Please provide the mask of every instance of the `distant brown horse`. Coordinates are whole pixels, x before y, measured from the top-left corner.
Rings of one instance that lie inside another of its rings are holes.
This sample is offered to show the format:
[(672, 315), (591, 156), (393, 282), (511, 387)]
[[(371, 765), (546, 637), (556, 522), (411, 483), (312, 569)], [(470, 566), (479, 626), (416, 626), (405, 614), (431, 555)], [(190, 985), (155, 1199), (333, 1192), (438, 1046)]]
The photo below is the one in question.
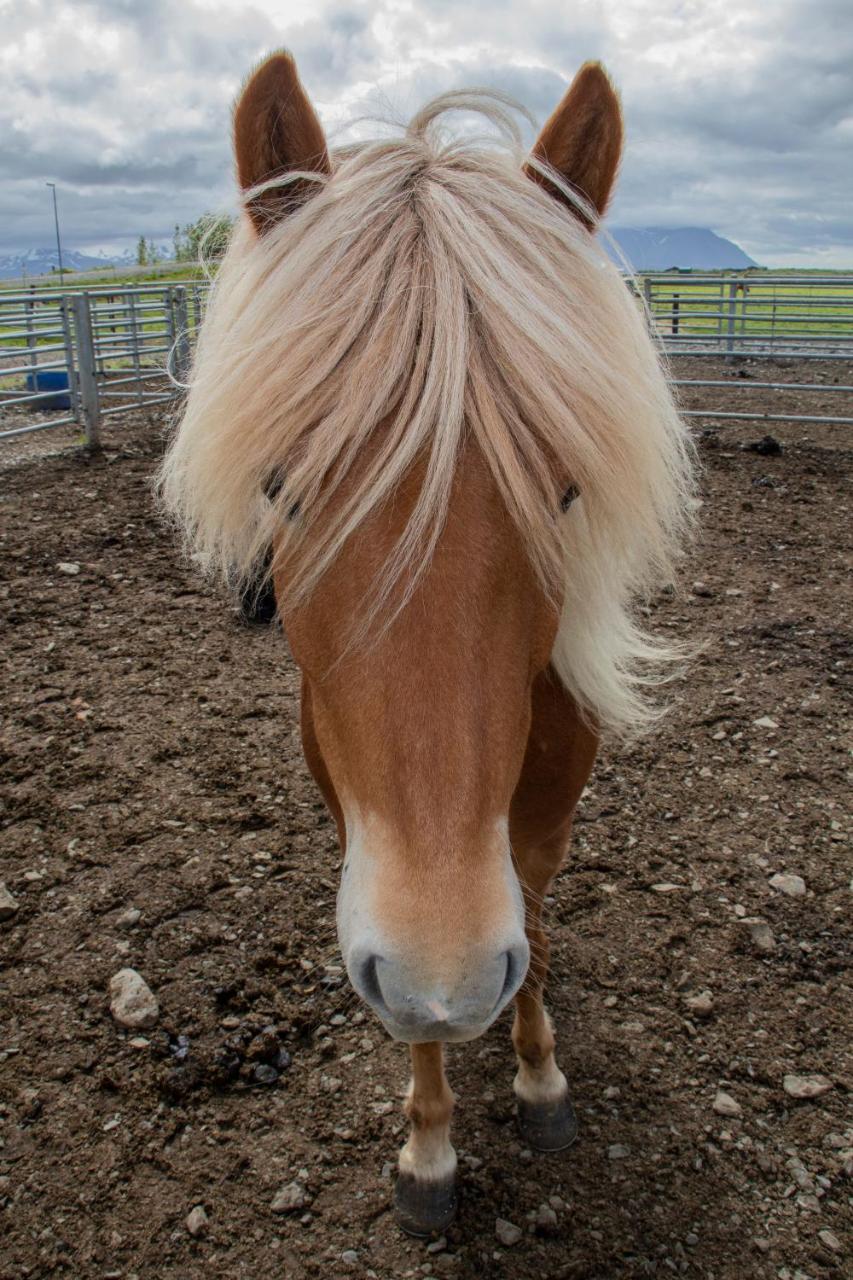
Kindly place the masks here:
[[(443, 1072), (443, 1043), (479, 1037), (514, 997), (517, 1116), (527, 1145), (553, 1151), (571, 1144), (577, 1127), (542, 998), (549, 954), (540, 919), (543, 898), (568, 849), (573, 811), (592, 768), (601, 729), (632, 731), (654, 714), (643, 696), (669, 654), (640, 629), (632, 602), (666, 578), (683, 530), (690, 491), (689, 449), (638, 308), (594, 236), (620, 161), (622, 129), (618, 99), (599, 65), (584, 66), (529, 153), (524, 154), (511, 100), (482, 91), (443, 95), (423, 108), (402, 133), (331, 152), (289, 55), (279, 52), (253, 72), (235, 109), (234, 136), (245, 213), (221, 270), (200, 342), (186, 408), (164, 465), (161, 492), (196, 552), (230, 578), (250, 582), (267, 554), (280, 615), (302, 675), (302, 735), (306, 759), (336, 821), (344, 857), (338, 907), (339, 939), (352, 984), (394, 1037), (411, 1044), (413, 1075), (405, 1110), (413, 1128), (400, 1156), (395, 1198), (399, 1222), (413, 1234), (440, 1230), (454, 1214), (456, 1157), (449, 1136), (453, 1100)], [(443, 117), (452, 108), (485, 116), (493, 137), (447, 132)]]

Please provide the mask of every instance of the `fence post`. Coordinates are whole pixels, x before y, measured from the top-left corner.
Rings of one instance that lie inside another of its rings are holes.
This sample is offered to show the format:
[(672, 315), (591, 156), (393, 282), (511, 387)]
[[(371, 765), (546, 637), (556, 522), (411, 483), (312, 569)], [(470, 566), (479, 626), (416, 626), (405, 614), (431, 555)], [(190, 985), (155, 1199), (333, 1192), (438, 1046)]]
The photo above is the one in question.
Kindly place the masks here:
[(737, 289), (737, 283), (733, 280), (729, 285), (729, 291), (727, 317), (726, 352), (728, 358), (732, 355), (734, 350), (736, 323)]
[(187, 291), (185, 286), (177, 286), (174, 290), (175, 340), (175, 369), (176, 375), (180, 382), (184, 383), (189, 373), (190, 359), (189, 327), (187, 301)]
[(60, 302), (60, 312), (69, 388), (70, 407), (75, 422), (80, 422), (80, 403), (71, 324), (71, 314), (74, 300), (68, 295), (63, 295)]
[(92, 450), (100, 448), (100, 401), (96, 365), (95, 347), (89, 298), (84, 292), (73, 297), (72, 306), (77, 343), (77, 366), (79, 397), (82, 413), (87, 447)]

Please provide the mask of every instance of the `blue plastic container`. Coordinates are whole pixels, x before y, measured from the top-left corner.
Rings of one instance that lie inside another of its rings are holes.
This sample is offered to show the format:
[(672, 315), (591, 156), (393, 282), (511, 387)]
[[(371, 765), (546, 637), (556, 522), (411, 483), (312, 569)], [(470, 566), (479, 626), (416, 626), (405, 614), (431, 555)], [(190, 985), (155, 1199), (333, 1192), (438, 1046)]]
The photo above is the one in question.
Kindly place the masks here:
[(45, 394), (38, 400), (33, 402), (30, 407), (35, 411), (54, 410), (69, 410), (71, 406), (68, 375), (67, 370), (48, 370), (46, 371), (34, 371), (27, 374), (27, 390), (32, 393), (55, 393), (50, 395)]

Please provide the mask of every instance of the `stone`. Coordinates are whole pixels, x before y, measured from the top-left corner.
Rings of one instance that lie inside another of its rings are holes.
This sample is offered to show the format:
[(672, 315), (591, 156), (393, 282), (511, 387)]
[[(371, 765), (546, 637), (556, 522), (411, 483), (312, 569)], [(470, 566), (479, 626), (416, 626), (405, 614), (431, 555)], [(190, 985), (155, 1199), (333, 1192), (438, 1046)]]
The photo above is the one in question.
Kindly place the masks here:
[(282, 1187), (275, 1195), (271, 1203), (272, 1212), (278, 1214), (287, 1214), (305, 1208), (310, 1202), (310, 1197), (305, 1188), (300, 1182), (294, 1181)]
[(195, 1238), (202, 1236), (206, 1232), (209, 1220), (206, 1211), (202, 1205), (197, 1205), (191, 1210), (186, 1219), (186, 1228), (189, 1234)]
[(256, 1083), (267, 1086), (275, 1084), (279, 1078), (279, 1073), (274, 1067), (268, 1064), (261, 1063), (255, 1066), (253, 1072), (253, 1077)]
[(343, 1251), (341, 1254), (341, 1259), (344, 1264), (350, 1267), (356, 1267), (360, 1258), (358, 1254), (355, 1250), (349, 1249)]
[(73, 576), (80, 573), (80, 564), (76, 562), (59, 562), (56, 566), (57, 571), (66, 575)]
[(706, 1018), (711, 1015), (713, 1008), (713, 998), (710, 991), (706, 990), (694, 996), (690, 997), (686, 1000), (687, 1007), (694, 1016), (698, 1018)]
[(784, 1092), (796, 1099), (813, 1099), (824, 1095), (833, 1088), (833, 1082), (824, 1076), (820, 1075), (802, 1076), (791, 1074), (785, 1074), (783, 1081)]
[(818, 1239), (828, 1248), (834, 1252), (842, 1253), (842, 1245), (838, 1237), (829, 1229), (823, 1229), (818, 1232)]
[(608, 1158), (611, 1160), (620, 1160), (628, 1158), (630, 1154), (628, 1147), (622, 1144), (613, 1144), (608, 1147)]
[(159, 1016), (159, 1007), (156, 998), (141, 975), (133, 968), (125, 968), (114, 974), (110, 981), (109, 988), (111, 997), (110, 1010), (113, 1017), (118, 1024), (131, 1029), (148, 1029), (154, 1026)]
[(753, 949), (761, 954), (768, 954), (774, 950), (776, 945), (775, 935), (767, 922), (757, 917), (745, 917), (737, 922)]
[(769, 884), (776, 891), (793, 898), (803, 898), (806, 893), (806, 884), (802, 877), (796, 874), (778, 873), (770, 878)]
[(718, 1090), (714, 1099), (712, 1106), (715, 1113), (722, 1116), (731, 1117), (738, 1117), (742, 1115), (742, 1108), (738, 1102), (729, 1094), (722, 1090)]
[(539, 1206), (534, 1221), (536, 1232), (545, 1235), (554, 1233), (556, 1231), (558, 1222), (557, 1215), (553, 1207), (544, 1203)]
[(763, 716), (753, 720), (753, 726), (771, 730), (779, 728), (778, 723), (768, 716)]
[(13, 918), (19, 909), (19, 904), (8, 889), (5, 883), (0, 882), (0, 920), (7, 920)]
[(129, 907), (118, 916), (116, 922), (117, 926), (121, 928), (128, 928), (132, 927), (138, 923), (141, 917), (141, 911), (134, 907)]
[(499, 1242), (507, 1248), (512, 1247), (519, 1242), (522, 1237), (523, 1233), (519, 1227), (505, 1219), (497, 1218), (495, 1222), (495, 1234)]

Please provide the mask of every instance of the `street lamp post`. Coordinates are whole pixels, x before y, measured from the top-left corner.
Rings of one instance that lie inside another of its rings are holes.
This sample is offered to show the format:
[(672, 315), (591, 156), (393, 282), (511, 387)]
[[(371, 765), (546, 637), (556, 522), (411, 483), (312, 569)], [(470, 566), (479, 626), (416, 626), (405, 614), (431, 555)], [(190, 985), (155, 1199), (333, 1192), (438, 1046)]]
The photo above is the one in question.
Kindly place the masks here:
[(60, 287), (64, 290), (64, 278), (62, 254), (60, 234), (57, 205), (56, 186), (55, 182), (47, 182), (46, 185), (52, 189), (56, 237), (58, 260), (60, 279)]

